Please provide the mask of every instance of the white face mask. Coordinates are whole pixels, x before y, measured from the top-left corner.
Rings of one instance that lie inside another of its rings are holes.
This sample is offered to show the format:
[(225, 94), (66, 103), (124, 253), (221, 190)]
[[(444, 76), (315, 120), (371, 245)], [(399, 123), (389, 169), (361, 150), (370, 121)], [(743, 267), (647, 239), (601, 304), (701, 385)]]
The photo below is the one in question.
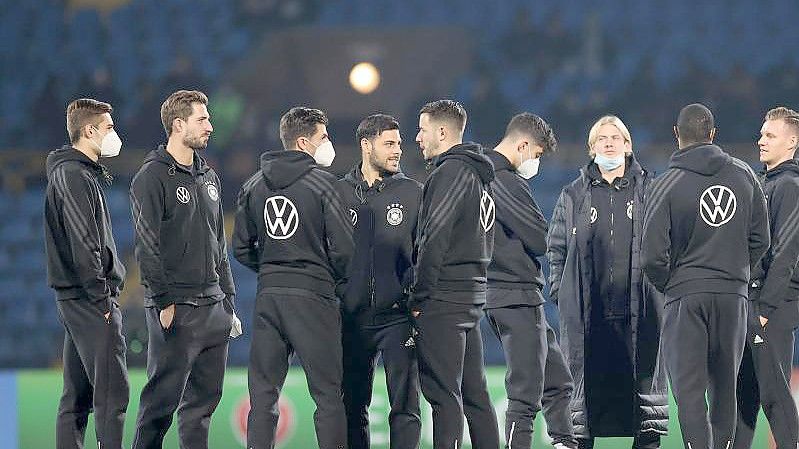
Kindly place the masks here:
[(530, 179), (538, 174), (540, 163), (540, 158), (536, 158), (534, 159), (528, 159), (523, 162), (520, 165), (517, 170), (518, 174), (525, 179)]
[(328, 140), (318, 146), (313, 157), (317, 164), (324, 167), (328, 167), (332, 164), (335, 157), (335, 151), (331, 141)]
[(100, 145), (97, 145), (92, 139), (92, 141), (100, 150), (100, 156), (108, 158), (117, 156), (120, 152), (122, 146), (122, 142), (115, 130), (110, 130), (103, 138)]

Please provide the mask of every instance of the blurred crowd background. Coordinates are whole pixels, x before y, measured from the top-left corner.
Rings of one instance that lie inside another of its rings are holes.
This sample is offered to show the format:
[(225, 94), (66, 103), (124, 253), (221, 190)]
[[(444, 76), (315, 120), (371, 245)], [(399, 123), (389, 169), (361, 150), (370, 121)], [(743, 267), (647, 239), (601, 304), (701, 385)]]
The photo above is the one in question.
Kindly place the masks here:
[[(671, 128), (681, 106), (702, 101), (716, 114), (717, 142), (758, 169), (756, 145), (764, 112), (777, 105), (799, 108), (799, 4), (794, 0), (727, 0), (723, 2), (610, 0), (604, 2), (547, 0), (441, 1), (403, 0), (0, 0), (0, 187), (0, 368), (58, 366), (63, 332), (46, 278), (42, 221), (45, 157), (49, 151), (67, 142), (64, 114), (68, 101), (88, 96), (113, 104), (115, 124), (124, 144), (121, 156), (106, 162), (116, 178), (107, 193), (117, 243), (129, 272), (122, 302), (131, 365), (143, 366), (146, 359), (146, 335), (127, 192), (131, 178), (147, 151), (166, 140), (158, 112), (162, 101), (175, 89), (198, 89), (208, 93), (214, 131), (205, 156), (223, 178), (223, 198), (231, 226), (235, 195), (243, 180), (256, 171), (259, 153), (280, 146), (277, 121), (291, 105), (318, 106), (331, 116), (329, 130), (338, 154), (331, 170), (342, 175), (360, 158), (354, 139), (356, 125), (365, 116), (378, 111), (397, 116), (402, 127), (404, 172), (421, 181), (427, 176), (415, 139), (419, 109), (426, 101), (450, 97), (463, 103), (469, 114), (466, 137), (490, 147), (498, 142), (511, 115), (525, 110), (539, 114), (552, 124), (561, 145), (558, 153), (545, 159), (530, 187), (548, 216), (560, 190), (588, 160), (585, 144), (588, 129), (599, 116), (613, 112), (631, 129), (634, 150), (648, 170), (660, 172), (675, 146)], [(230, 346), (230, 364), (246, 365), (249, 349), (249, 326), (256, 289), (255, 276), (234, 261), (238, 308), (246, 333)], [(370, 93), (359, 93), (350, 82), (351, 69), (362, 61), (371, 64)], [(501, 351), (490, 332), (484, 332), (487, 363), (503, 363)]]

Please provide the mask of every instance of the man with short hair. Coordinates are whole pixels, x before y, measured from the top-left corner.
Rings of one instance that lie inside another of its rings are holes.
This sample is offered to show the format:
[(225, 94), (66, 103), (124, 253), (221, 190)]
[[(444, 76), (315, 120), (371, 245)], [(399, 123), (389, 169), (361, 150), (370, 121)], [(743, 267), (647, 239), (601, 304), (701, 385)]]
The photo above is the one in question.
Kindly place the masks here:
[[(421, 390), (433, 409), (433, 444), (436, 449), (457, 449), (462, 445), (464, 402), (467, 396), (462, 390), (469, 390), (471, 422), (483, 427), (480, 442), (472, 441), (484, 449), (498, 448), (499, 444), (496, 416), (489, 398), (483, 368), (482, 342), (478, 325), (486, 299), (487, 271), (493, 249), (495, 210), (490, 183), (494, 177), (493, 167), (478, 144), (462, 142), (467, 116), (463, 107), (453, 100), (439, 100), (427, 104), (420, 110), (419, 131), (416, 138), (425, 159), (435, 166), (423, 189), (415, 245), (414, 278), (409, 304), (418, 334), (416, 341), (419, 360)], [(474, 441), (474, 428), (470, 425)]]
[(738, 422), (733, 449), (747, 449), (751, 447), (758, 411), (761, 405), (769, 422), (778, 449), (789, 448), (795, 449), (799, 440), (799, 417), (790, 386), (794, 348), (794, 333), (799, 325), (799, 272), (796, 268), (799, 254), (799, 161), (794, 159), (799, 139), (799, 113), (784, 106), (769, 110), (761, 129), (761, 137), (758, 142), (760, 150), (760, 161), (764, 163), (764, 188), (769, 211), (772, 246), (752, 273), (749, 302), (749, 323), (744, 354), (738, 379)]
[(691, 104), (681, 110), (674, 131), (680, 148), (672, 155), (668, 170), (653, 183), (645, 211), (642, 251), (642, 268), (656, 289), (666, 294), (665, 317), (662, 332), (662, 346), (672, 391), (677, 404), (680, 425), (685, 446), (694, 449), (729, 449), (735, 437), (736, 409), (736, 382), (745, 344), (747, 286), (751, 273), (769, 247), (769, 228), (765, 197), (755, 174), (747, 164), (730, 156), (712, 142), (716, 132), (712, 113), (702, 104)]
[(46, 165), (48, 182), (45, 203), (45, 247), (48, 263), (48, 283), (55, 292), (59, 317), (65, 331), (63, 354), (63, 391), (59, 406), (56, 427), (56, 447), (61, 448), (83, 448), (89, 414), (94, 411), (96, 436), (99, 448), (121, 448), (125, 416), (129, 395), (124, 339), (122, 335), (122, 319), (117, 300), (123, 285), (125, 269), (117, 254), (103, 185), (110, 185), (111, 178), (106, 169), (98, 161), (100, 157), (113, 157), (119, 153), (122, 143), (114, 128), (111, 104), (83, 97), (70, 103), (66, 111), (66, 120), (70, 143), (48, 154)]
[(419, 444), (421, 427), (418, 390), (418, 365), (416, 359), (415, 344), (405, 299), (411, 276), (413, 240), (422, 188), (421, 184), (405, 176), (400, 169), (401, 147), (402, 142), (398, 122), (392, 116), (374, 113), (361, 121), (356, 132), (356, 140), (361, 150), (362, 160), (337, 184), (352, 217), (355, 245), (351, 264), (348, 288), (344, 300), (344, 323), (343, 340), (344, 362), (344, 400), (348, 421), (348, 440), (350, 449), (369, 448), (368, 409), (371, 399), (375, 364), (379, 352), (382, 358), (391, 410), (389, 414), (390, 444), (391, 449), (416, 449)]
[(318, 109), (295, 107), (283, 115), (280, 121), (280, 137), (285, 150), (266, 152), (261, 155), (261, 168), (242, 187), (238, 196), (233, 244), (235, 259), (258, 274), (258, 294), (255, 307), (248, 379), (251, 408), (248, 418), (247, 447), (253, 449), (274, 448), (279, 413), (278, 401), (288, 370), (290, 357), (296, 353), (305, 372), (311, 396), (316, 405), (314, 418), (318, 447), (322, 449), (342, 449), (347, 447), (347, 422), (342, 396), (342, 362), (340, 296), (346, 290), (347, 270), (352, 253), (352, 226), (349, 214), (336, 189), (336, 177), (320, 168), (330, 166), (336, 154), (327, 131), (328, 117)]
[(170, 95), (162, 104), (161, 117), (168, 143), (150, 152), (132, 182), (130, 192), (137, 257), (145, 290), (146, 321), (148, 330), (148, 381), (142, 390), (133, 449), (160, 447), (177, 409), (180, 447), (207, 449), (210, 419), (221, 398), (228, 346), (235, 316), (233, 308), (235, 290), (227, 255), (220, 179), (215, 172), (198, 153), (206, 148), (212, 129), (207, 108), (208, 100), (203, 92), (180, 90)]
[[(522, 113), (513, 117), (507, 126), (503, 140), (492, 150), (485, 153), (494, 165), (495, 177), (491, 184), (496, 206), (495, 252), (488, 268), (488, 288), (485, 308), (488, 321), (504, 350), (507, 367), (505, 382), (508, 400), (505, 423), (505, 439), (508, 448), (530, 449), (532, 443), (533, 421), (541, 406), (544, 384), (544, 372), (547, 349), (546, 330), (542, 290), (544, 282), (538, 257), (546, 254), (547, 222), (533, 198), (527, 181), (538, 173), (540, 158), (543, 154), (555, 151), (557, 142), (550, 126), (539, 116), (529, 113)], [(569, 442), (557, 441), (555, 445)]]

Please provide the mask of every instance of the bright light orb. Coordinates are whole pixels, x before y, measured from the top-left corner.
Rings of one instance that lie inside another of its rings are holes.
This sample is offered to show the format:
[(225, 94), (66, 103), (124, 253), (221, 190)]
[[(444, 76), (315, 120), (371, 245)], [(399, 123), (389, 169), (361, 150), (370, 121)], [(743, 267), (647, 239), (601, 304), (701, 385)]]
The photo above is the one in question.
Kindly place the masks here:
[(355, 65), (350, 71), (349, 80), (351, 87), (357, 92), (364, 95), (370, 94), (376, 90), (380, 83), (380, 72), (372, 63), (366, 62), (362, 62)]

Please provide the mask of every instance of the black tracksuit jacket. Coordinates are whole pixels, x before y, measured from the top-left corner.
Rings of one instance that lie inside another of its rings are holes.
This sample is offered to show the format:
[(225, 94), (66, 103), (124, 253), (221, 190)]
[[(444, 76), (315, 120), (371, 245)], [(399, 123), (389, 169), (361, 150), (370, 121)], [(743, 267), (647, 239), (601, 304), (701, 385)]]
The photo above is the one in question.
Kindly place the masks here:
[(697, 293), (713, 293), (736, 294), (746, 297), (751, 270), (756, 266), (769, 247), (770, 237), (766, 200), (755, 173), (746, 163), (730, 156), (717, 146), (710, 144), (699, 144), (679, 150), (672, 155), (668, 170), (653, 183), (646, 207), (642, 248), (642, 263), (644, 271), (657, 290), (667, 293), (667, 301)]
[(474, 142), (456, 145), (432, 160), (436, 167), (424, 185), (417, 228), (415, 247), (414, 282), (411, 293), (410, 306), (422, 301), (433, 299), (472, 305), (484, 304), (487, 281), (487, 268), (491, 260), (493, 249), (495, 209), (490, 183), (494, 178), (494, 170), (490, 160), (483, 155), (482, 147)]
[(259, 274), (259, 290), (270, 287), (284, 287), (305, 289), (332, 299), (342, 295), (346, 285), (348, 265), (353, 252), (352, 227), (351, 218), (336, 188), (337, 180), (335, 176), (317, 167), (312, 157), (306, 153), (294, 150), (265, 152), (261, 157), (261, 169), (245, 182), (238, 195), (233, 245), (236, 260)]
[(208, 166), (203, 158), (196, 154), (191, 169), (178, 164), (163, 145), (148, 153), (142, 166), (133, 179), (130, 190), (131, 207), (135, 233), (135, 252), (140, 266), (142, 283), (146, 288), (144, 306), (162, 309), (176, 301), (201, 305), (217, 301), (223, 294), (232, 305), (235, 289), (227, 255), (220, 181), (214, 170)]
[(48, 262), (48, 281), (59, 300), (81, 298), (86, 298), (101, 305), (106, 311), (110, 309), (111, 298), (119, 295), (125, 275), (125, 269), (118, 256), (112, 232), (111, 221), (105, 197), (99, 179), (110, 179), (102, 166), (74, 148), (68, 145), (50, 153), (46, 159), (47, 184), (44, 218), (46, 251)]
[(359, 164), (336, 184), (353, 221), (355, 246), (350, 267), (349, 283), (343, 299), (345, 311), (355, 317), (360, 324), (370, 326), (380, 326), (409, 319), (405, 308), (407, 290), (410, 286), (414, 236), (423, 185), (399, 172), (377, 181), (370, 187), (364, 179)]
[(760, 289), (757, 300), (760, 305), (759, 311), (762, 316), (767, 317), (785, 301), (799, 300), (799, 271), (796, 266), (799, 261), (799, 161), (792, 159), (782, 163), (771, 170), (766, 171), (763, 175), (765, 182), (764, 190), (767, 200), (770, 220), (771, 246), (754, 272), (751, 286)]
[(488, 269), (489, 289), (527, 290), (531, 294), (519, 295), (505, 295), (506, 297), (489, 297), (486, 307), (504, 307), (514, 305), (538, 305), (545, 302), (541, 293), (544, 283), (540, 262), (536, 258), (545, 255), (547, 247), (546, 238), (548, 228), (547, 223), (539, 207), (533, 199), (529, 185), (517, 172), (505, 156), (490, 149), (485, 154), (491, 161), (495, 170), (495, 177), (491, 184), (492, 191), (495, 202), (497, 227), (494, 233), (494, 253)]

